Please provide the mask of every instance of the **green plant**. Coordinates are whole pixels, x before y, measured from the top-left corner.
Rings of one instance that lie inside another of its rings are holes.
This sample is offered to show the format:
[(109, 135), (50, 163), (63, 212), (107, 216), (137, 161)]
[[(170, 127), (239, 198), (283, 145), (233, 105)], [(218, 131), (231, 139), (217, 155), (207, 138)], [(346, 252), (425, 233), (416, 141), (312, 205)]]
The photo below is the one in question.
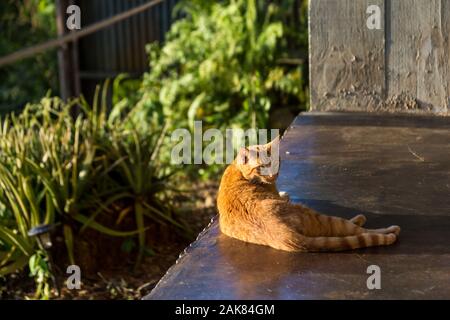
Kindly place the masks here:
[(36, 282), (37, 286), (35, 293), (35, 298), (39, 298), (47, 300), (51, 297), (49, 280), (52, 276), (50, 271), (49, 266), (48, 258), (46, 253), (40, 250), (39, 250), (30, 257), (29, 262), (30, 276), (34, 278)]
[(157, 44), (151, 44), (148, 48), (150, 59), (150, 72), (144, 76), (142, 106), (162, 113), (167, 118), (173, 119), (177, 126), (190, 126), (194, 120), (199, 119), (217, 128), (222, 128), (234, 124), (244, 128), (253, 127), (267, 127), (268, 110), (275, 104), (284, 104), (288, 103), (304, 105), (306, 101), (305, 88), (303, 80), (303, 69), (299, 67), (289, 68), (278, 63), (279, 59), (285, 57), (287, 53), (283, 40), (286, 30), (280, 17), (280, 7), (274, 3), (265, 6), (266, 1), (248, 0), (234, 0), (218, 2), (202, 1), (184, 2), (180, 8), (187, 16), (173, 24), (162, 47)]
[[(172, 225), (184, 233), (188, 230), (176, 215), (170, 201), (170, 196), (174, 191), (170, 186), (172, 170), (159, 163), (158, 154), (164, 132), (161, 128), (143, 132), (126, 128), (128, 113), (114, 108), (108, 116), (106, 102), (106, 85), (101, 97), (98, 89), (92, 108), (81, 98), (66, 104), (58, 98), (45, 98), (38, 104), (29, 105), (19, 115), (9, 114), (2, 122), (0, 137), (0, 202), (4, 208), (0, 212), (0, 274), (6, 274), (25, 267), (28, 262), (35, 266), (43, 266), (43, 257), (35, 254), (41, 250), (36, 240), (27, 236), (28, 229), (43, 223), (61, 223), (58, 232), (64, 235), (70, 262), (75, 263), (74, 244), (79, 233), (83, 233), (87, 227), (107, 235), (124, 237), (137, 236), (139, 241), (138, 263), (145, 251), (146, 221)], [(41, 297), (47, 296), (47, 279), (38, 268), (30, 273), (35, 277)], [(116, 226), (130, 213), (134, 214), (135, 229), (128, 231), (118, 230)], [(76, 117), (72, 116), (76, 107), (82, 110)], [(116, 223), (110, 223), (111, 216)]]
[[(299, 46), (305, 46), (300, 37), (293, 37), (292, 28), (284, 24), (287, 12), (292, 9), (293, 1), (279, 1), (271, 2), (255, 0), (231, 0), (227, 1), (184, 1), (178, 9), (183, 12), (184, 17), (173, 24), (162, 46), (156, 43), (148, 45), (150, 71), (144, 75), (142, 87), (142, 96), (138, 104), (134, 109), (135, 119), (145, 119), (141, 122), (143, 127), (150, 115), (157, 114), (160, 122), (169, 122), (169, 132), (177, 128), (193, 128), (194, 120), (202, 120), (204, 130), (211, 128), (268, 128), (269, 111), (274, 108), (287, 107), (294, 108), (294, 113), (307, 107), (307, 98), (305, 76), (306, 64), (288, 64), (280, 62), (285, 58), (290, 58), (292, 43), (285, 38), (290, 35), (297, 40)], [(170, 141), (164, 144), (169, 148)]]

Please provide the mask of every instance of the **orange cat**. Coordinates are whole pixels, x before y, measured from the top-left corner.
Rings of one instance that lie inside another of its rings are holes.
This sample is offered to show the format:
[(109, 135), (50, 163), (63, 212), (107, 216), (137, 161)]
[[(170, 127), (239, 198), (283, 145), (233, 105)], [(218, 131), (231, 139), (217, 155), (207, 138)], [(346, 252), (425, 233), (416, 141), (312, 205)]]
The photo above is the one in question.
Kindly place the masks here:
[[(397, 226), (379, 229), (366, 229), (362, 227), (367, 219), (361, 214), (349, 220), (320, 214), (313, 210), (297, 204), (290, 203), (288, 199), (279, 195), (275, 183), (278, 173), (278, 167), (271, 162), (267, 162), (267, 155), (271, 156), (272, 149), (278, 148), (279, 141), (276, 139), (269, 144), (242, 148), (233, 163), (228, 166), (223, 175), (218, 194), (218, 203), (220, 230), (227, 235), (245, 241), (287, 251), (336, 251), (383, 245), (389, 245), (395, 242), (401, 229)], [(278, 157), (271, 157), (278, 161)]]

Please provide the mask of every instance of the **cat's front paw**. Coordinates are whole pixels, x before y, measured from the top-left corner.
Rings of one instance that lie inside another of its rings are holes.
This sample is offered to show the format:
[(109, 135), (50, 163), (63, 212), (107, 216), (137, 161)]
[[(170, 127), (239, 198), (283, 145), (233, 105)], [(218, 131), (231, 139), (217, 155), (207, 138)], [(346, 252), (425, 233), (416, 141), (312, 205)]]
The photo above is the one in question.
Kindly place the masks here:
[(280, 190), (279, 195), (280, 197), (288, 202), (290, 201), (290, 198), (287, 192), (281, 191)]

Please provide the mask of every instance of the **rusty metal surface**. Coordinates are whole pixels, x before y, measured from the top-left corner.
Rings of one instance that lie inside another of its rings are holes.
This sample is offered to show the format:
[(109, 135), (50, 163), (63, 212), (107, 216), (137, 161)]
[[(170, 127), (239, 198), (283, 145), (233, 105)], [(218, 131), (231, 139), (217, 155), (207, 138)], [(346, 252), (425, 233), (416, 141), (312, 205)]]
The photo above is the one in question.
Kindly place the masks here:
[[(149, 43), (164, 41), (165, 34), (169, 29), (174, 19), (172, 12), (179, 0), (167, 0), (130, 18), (124, 20), (110, 27), (80, 39), (78, 53), (80, 65), (79, 70), (81, 81), (81, 90), (88, 101), (92, 101), (96, 86), (103, 83), (108, 78), (113, 78), (124, 72), (133, 77), (138, 77), (148, 69), (149, 63), (145, 47)], [(148, 2), (148, 0), (78, 0), (74, 2), (81, 7), (81, 20), (82, 26), (87, 26), (139, 6)]]
[[(280, 190), (289, 192), (292, 201), (303, 203), (324, 213), (348, 218), (358, 213), (367, 214), (367, 227), (378, 227), (397, 224), (403, 227), (399, 242), (393, 246), (364, 249), (340, 253), (288, 253), (261, 246), (244, 243), (221, 234), (216, 221), (192, 244), (145, 299), (408, 299), (450, 299), (450, 175), (450, 118), (328, 113), (307, 113), (298, 117), (283, 138), (281, 147), (282, 163), (278, 184)], [(381, 290), (367, 290), (367, 267), (374, 264), (381, 268)]]

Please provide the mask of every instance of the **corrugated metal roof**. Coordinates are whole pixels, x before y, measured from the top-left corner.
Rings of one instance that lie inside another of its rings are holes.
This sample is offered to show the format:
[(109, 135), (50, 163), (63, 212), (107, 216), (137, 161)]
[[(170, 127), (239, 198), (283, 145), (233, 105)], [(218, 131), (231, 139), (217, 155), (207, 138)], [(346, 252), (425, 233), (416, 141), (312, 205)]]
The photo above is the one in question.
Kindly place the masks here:
[[(81, 39), (79, 43), (80, 71), (82, 78), (103, 78), (125, 72), (133, 74), (139, 74), (145, 71), (148, 66), (147, 56), (145, 50), (145, 45), (154, 41), (163, 41), (165, 32), (170, 28), (172, 20), (172, 9), (179, 0), (168, 0), (142, 13), (121, 22), (111, 27)], [(78, 0), (77, 4), (81, 7), (82, 17), (82, 25), (89, 25), (145, 3), (149, 1), (143, 0)]]

